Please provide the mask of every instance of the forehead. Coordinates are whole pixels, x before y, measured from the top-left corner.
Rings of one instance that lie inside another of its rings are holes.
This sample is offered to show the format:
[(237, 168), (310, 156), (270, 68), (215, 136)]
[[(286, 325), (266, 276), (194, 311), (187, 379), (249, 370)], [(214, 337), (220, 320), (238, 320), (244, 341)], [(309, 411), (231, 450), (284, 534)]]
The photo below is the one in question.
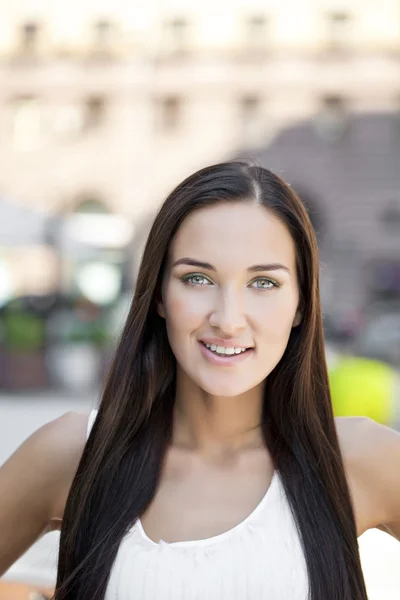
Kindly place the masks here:
[(203, 208), (192, 213), (184, 220), (171, 243), (169, 254), (169, 263), (184, 257), (190, 257), (209, 262), (218, 269), (244, 268), (262, 262), (281, 262), (294, 273), (295, 267), (295, 245), (287, 227), (279, 218), (263, 206), (259, 206), (250, 202), (234, 203), (222, 203), (209, 207)]

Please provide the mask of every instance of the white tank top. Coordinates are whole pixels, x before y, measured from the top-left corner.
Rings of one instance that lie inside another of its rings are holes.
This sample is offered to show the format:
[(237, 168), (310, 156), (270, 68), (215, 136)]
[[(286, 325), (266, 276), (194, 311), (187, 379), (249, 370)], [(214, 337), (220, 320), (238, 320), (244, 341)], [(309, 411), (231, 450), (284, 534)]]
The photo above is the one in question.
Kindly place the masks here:
[[(148, 538), (139, 519), (122, 539), (111, 573), (105, 599), (110, 600), (308, 600), (308, 580), (305, 560), (294, 520), (281, 483), (279, 473), (275, 470), (269, 489), (259, 504), (245, 520), (228, 531), (213, 537), (199, 540), (168, 543), (161, 540), (157, 543)], [(89, 416), (88, 435), (98, 412), (93, 410)]]

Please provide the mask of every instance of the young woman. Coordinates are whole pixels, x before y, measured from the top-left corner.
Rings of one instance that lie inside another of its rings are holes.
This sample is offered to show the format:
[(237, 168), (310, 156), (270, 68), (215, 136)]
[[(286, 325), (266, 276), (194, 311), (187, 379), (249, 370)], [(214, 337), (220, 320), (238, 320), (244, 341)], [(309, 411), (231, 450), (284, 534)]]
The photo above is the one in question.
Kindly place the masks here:
[(367, 600), (356, 538), (369, 528), (379, 527), (400, 539), (400, 434), (367, 418), (334, 419), (328, 387), (319, 293), (317, 244), (306, 210), (291, 188), (269, 170), (239, 162), (214, 165), (195, 173), (176, 188), (161, 207), (149, 234), (130, 311), (115, 355), (98, 411), (88, 415), (69, 413), (37, 431), (0, 470), (0, 571), (6, 569), (42, 532), (62, 522), (56, 600), (322, 600)]

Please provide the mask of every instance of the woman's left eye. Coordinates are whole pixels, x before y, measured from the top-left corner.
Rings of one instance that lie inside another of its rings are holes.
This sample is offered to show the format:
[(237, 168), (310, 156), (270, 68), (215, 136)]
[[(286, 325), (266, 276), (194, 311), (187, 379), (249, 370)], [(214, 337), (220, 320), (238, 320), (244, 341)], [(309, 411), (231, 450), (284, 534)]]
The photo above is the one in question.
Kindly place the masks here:
[(259, 278), (252, 283), (254, 283), (259, 284), (257, 283), (265, 284), (267, 285), (259, 285), (261, 286), (256, 285), (256, 288), (259, 289), (271, 289), (271, 287), (278, 287), (278, 284), (275, 282), (267, 278)]

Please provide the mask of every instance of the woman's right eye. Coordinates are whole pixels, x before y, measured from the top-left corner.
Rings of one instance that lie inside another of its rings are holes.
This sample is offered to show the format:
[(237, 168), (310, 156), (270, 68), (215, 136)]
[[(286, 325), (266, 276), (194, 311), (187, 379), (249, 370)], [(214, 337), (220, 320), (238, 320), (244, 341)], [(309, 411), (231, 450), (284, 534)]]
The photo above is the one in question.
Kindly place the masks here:
[(206, 283), (210, 281), (205, 277), (202, 275), (190, 275), (182, 278), (183, 282), (193, 286), (202, 286), (206, 284), (200, 281), (202, 280)]

